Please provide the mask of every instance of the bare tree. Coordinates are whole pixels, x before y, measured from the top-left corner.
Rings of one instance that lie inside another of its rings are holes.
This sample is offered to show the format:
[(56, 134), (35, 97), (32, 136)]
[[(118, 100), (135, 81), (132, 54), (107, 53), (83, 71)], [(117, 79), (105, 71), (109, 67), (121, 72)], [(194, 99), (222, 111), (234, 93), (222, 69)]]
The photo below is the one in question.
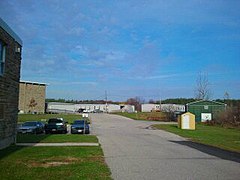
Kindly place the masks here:
[(208, 75), (205, 73), (199, 73), (199, 74), (196, 81), (195, 95), (196, 99), (201, 99), (206, 100), (210, 99), (211, 93), (210, 86), (209, 88), (210, 84), (208, 79)]
[(224, 94), (224, 98), (223, 96), (224, 100), (229, 100), (230, 98), (230, 96), (228, 92), (226, 91)]
[(132, 105), (134, 105), (136, 110), (140, 112), (141, 110), (141, 104), (144, 103), (144, 99), (141, 99), (140, 97), (136, 97), (134, 98), (130, 98), (127, 100), (127, 104)]
[(175, 111), (174, 106), (170, 104), (166, 106), (163, 110), (165, 112), (166, 116), (166, 120), (169, 121), (174, 121), (174, 116), (175, 112), (174, 114)]

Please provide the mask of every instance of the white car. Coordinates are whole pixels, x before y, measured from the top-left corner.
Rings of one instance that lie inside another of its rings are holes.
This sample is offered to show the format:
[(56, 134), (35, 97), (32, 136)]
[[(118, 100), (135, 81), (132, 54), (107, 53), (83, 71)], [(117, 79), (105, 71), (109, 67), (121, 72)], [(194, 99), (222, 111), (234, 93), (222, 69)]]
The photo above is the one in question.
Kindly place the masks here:
[(91, 113), (93, 111), (89, 110), (83, 110), (83, 113)]

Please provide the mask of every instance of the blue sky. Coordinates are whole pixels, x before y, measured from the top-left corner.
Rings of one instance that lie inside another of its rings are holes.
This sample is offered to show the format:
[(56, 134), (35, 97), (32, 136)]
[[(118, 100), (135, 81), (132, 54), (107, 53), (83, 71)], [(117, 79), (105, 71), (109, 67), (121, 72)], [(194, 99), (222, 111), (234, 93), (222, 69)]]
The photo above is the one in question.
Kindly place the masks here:
[(0, 0), (0, 17), (23, 39), (23, 47), (21, 76), (22, 80), (50, 83), (47, 89), (47, 98), (84, 99), (103, 99), (106, 89), (110, 100), (125, 100), (130, 97), (138, 96), (146, 100), (163, 98), (194, 97), (197, 76), (200, 72), (207, 73), (211, 84), (212, 98), (223, 98), (225, 92), (229, 92), (230, 98), (240, 98), (240, 4), (239, 0), (194, 0), (188, 1), (170, 0), (166, 1), (160, 0), (130, 0), (126, 1), (110, 0), (101, 1), (55, 0), (43, 0), (39, 1), (31, 0)]

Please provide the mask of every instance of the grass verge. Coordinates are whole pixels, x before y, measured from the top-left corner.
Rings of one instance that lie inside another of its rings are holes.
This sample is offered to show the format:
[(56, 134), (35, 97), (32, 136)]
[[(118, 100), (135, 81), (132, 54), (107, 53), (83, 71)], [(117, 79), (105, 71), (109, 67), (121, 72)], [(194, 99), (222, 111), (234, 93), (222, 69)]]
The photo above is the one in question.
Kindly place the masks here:
[(111, 179), (110, 175), (110, 171), (104, 161), (103, 153), (101, 147), (25, 147), (11, 146), (5, 149), (0, 150), (0, 169), (1, 179), (24, 179), (28, 180), (35, 179), (98, 179)]
[[(28, 180), (35, 179), (95, 179), (111, 179), (110, 175), (110, 171), (105, 162), (102, 150), (100, 146), (96, 147), (31, 147), (11, 146), (5, 149), (0, 150), (0, 169), (1, 179), (24, 179)], [(98, 142), (97, 137), (92, 135), (58, 135), (60, 134), (52, 135), (37, 135), (19, 134), (17, 140), (19, 142), (25, 142), (23, 143), (32, 142)]]
[(18, 134), (17, 137), (17, 143), (55, 143), (72, 142), (97, 143), (98, 141), (97, 137), (93, 135), (88, 135), (70, 134), (45, 134), (38, 135), (32, 134)]
[(136, 120), (151, 120), (162, 121), (166, 120), (166, 115), (162, 112), (144, 112), (130, 113), (124, 112), (121, 112), (117, 113), (113, 113), (115, 114), (123, 116), (129, 118)]
[(209, 126), (201, 124), (196, 124), (196, 130), (183, 130), (178, 128), (177, 125), (176, 125), (157, 124), (152, 126), (155, 127), (155, 128), (165, 130), (190, 139), (195, 142), (199, 142), (200, 143), (217, 147), (223, 149), (238, 152), (240, 152), (240, 130), (238, 129), (229, 128), (225, 128), (218, 126)]

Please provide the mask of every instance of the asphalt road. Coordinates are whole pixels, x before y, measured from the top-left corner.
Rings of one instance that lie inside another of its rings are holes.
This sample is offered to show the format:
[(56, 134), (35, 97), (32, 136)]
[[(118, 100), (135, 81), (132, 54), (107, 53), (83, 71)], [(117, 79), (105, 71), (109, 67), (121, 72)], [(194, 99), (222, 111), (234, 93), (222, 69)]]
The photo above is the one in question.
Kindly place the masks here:
[(160, 130), (152, 130), (147, 128), (153, 122), (135, 121), (121, 116), (106, 114), (91, 114), (92, 126), (92, 132), (97, 135), (104, 152), (106, 162), (110, 168), (112, 173), (112, 178), (116, 180), (139, 180), (143, 179), (150, 180), (154, 179), (159, 180), (163, 180), (167, 179), (172, 180), (176, 179), (180, 180), (197, 179), (208, 179), (212, 180), (217, 179), (227, 180), (232, 179), (236, 180), (240, 178), (240, 169), (239, 156), (237, 156), (223, 152), (219, 152), (206, 146), (200, 146), (190, 142), (183, 138), (173, 134)]

